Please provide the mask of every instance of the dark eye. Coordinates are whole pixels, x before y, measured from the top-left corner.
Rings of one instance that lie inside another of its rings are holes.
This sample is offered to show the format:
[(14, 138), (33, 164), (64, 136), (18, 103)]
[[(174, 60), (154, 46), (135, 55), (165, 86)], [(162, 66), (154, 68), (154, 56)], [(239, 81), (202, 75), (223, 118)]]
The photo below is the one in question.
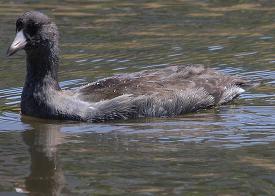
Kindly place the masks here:
[(30, 23), (28, 23), (26, 29), (28, 34), (31, 36), (35, 35), (37, 33), (39, 26), (36, 24), (32, 22)]
[(18, 19), (16, 22), (16, 30), (17, 32), (21, 30), (22, 28), (23, 30), (23, 25), (24, 25), (22, 20)]

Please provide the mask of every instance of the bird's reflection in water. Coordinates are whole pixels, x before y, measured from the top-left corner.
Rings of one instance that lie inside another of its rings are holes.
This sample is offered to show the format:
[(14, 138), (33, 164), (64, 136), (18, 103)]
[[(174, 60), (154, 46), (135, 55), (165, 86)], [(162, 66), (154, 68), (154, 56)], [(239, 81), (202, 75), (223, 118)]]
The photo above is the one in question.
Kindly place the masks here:
[(64, 143), (64, 133), (60, 132), (61, 125), (50, 121), (39, 121), (31, 119), (25, 117), (21, 120), (31, 125), (34, 129), (26, 131), (22, 133), (23, 141), (28, 145), (31, 159), (30, 174), (25, 180), (25, 188), (29, 195), (60, 195), (65, 183), (65, 179), (60, 162), (58, 158), (58, 145)]

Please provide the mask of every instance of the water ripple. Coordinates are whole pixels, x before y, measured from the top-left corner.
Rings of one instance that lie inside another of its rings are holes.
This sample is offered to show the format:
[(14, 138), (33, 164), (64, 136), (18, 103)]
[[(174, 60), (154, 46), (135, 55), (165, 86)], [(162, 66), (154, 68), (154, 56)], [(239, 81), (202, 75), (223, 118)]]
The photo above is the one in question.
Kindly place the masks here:
[(224, 48), (223, 46), (216, 45), (214, 46), (209, 46), (208, 49), (209, 51), (213, 51), (220, 50)]
[(182, 143), (207, 143), (214, 146), (229, 148), (237, 148), (246, 146), (250, 146), (275, 142), (275, 115), (274, 113), (275, 107), (253, 106), (244, 106), (235, 108), (231, 108), (227, 106), (223, 106), (220, 113), (214, 114), (210, 112), (208, 113), (202, 113), (192, 114), (176, 119), (152, 119), (138, 121), (132, 123), (124, 122), (120, 122), (112, 124), (87, 124), (67, 125), (62, 128), (62, 131), (70, 134), (74, 134), (76, 133), (80, 135), (87, 133), (104, 134), (112, 134), (127, 136), (130, 138), (134, 138), (133, 143), (141, 139), (151, 143), (169, 143), (173, 142)]
[(236, 57), (240, 57), (245, 56), (254, 55), (258, 53), (259, 52), (244, 52), (234, 55)]

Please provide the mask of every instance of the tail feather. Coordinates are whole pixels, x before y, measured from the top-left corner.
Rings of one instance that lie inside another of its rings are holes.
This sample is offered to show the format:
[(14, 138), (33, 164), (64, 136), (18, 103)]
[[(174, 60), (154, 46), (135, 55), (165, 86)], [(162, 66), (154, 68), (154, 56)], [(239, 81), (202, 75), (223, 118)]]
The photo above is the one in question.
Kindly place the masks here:
[(227, 103), (229, 102), (240, 95), (242, 93), (246, 91), (242, 88), (238, 86), (234, 85), (231, 86), (225, 88), (227, 89), (222, 93), (222, 95), (219, 100), (218, 103), (218, 105)]

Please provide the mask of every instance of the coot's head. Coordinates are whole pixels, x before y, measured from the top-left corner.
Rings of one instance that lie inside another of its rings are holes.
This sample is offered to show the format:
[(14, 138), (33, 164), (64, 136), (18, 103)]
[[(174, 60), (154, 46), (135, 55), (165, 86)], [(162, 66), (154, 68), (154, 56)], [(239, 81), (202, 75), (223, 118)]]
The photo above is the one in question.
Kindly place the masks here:
[(7, 55), (10, 56), (23, 48), (27, 53), (31, 53), (40, 49), (51, 48), (58, 45), (58, 33), (56, 25), (45, 15), (43, 13), (36, 11), (30, 11), (25, 13), (17, 19), (16, 24), (16, 34), (15, 38), (7, 52)]

